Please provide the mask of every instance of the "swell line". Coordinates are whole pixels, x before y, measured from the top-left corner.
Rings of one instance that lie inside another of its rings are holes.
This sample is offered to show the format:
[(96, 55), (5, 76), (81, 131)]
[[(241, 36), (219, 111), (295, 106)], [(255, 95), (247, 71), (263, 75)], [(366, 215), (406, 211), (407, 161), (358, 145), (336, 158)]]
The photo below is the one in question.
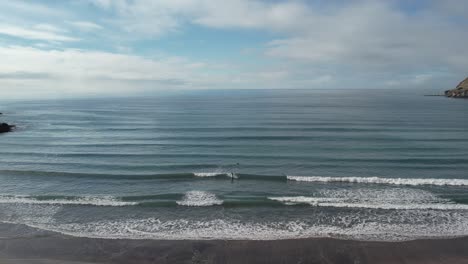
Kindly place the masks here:
[(468, 179), (447, 179), (425, 178), (391, 178), (369, 177), (335, 177), (313, 176), (287, 176), (287, 179), (291, 181), (306, 182), (333, 183), (344, 183), (367, 184), (379, 184), (400, 185), (404, 185), (415, 186), (424, 185), (447, 186), (468, 186)]
[(290, 206), (306, 206), (340, 208), (369, 209), (394, 210), (468, 210), (468, 204), (458, 203), (451, 200), (443, 199), (438, 199), (426, 201), (415, 201), (411, 202), (397, 201), (393, 203), (386, 201), (373, 201), (345, 199), (337, 197), (308, 197), (304, 196), (264, 197), (250, 197), (246, 198), (236, 197), (227, 198), (205, 191), (190, 191), (185, 193), (174, 193), (154, 195), (117, 197), (113, 196), (66, 196), (58, 195), (40, 196), (18, 195), (0, 195), (0, 204), (17, 204), (40, 205), (69, 206), (94, 206), (117, 207), (133, 206), (152, 207), (206, 207), (219, 206), (227, 208), (238, 207), (267, 207)]

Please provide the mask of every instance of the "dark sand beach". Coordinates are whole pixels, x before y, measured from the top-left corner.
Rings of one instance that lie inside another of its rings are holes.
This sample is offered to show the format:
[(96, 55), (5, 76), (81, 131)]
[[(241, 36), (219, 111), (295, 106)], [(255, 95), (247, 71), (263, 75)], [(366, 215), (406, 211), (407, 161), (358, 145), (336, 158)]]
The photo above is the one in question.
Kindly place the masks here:
[(418, 240), (402, 242), (377, 242), (355, 241), (324, 238), (266, 241), (221, 241), (217, 240), (197, 241), (139, 240), (78, 238), (31, 228), (22, 225), (0, 224), (0, 263), (10, 264), (33, 263), (164, 263), (361, 263), (468, 263), (468, 238)]

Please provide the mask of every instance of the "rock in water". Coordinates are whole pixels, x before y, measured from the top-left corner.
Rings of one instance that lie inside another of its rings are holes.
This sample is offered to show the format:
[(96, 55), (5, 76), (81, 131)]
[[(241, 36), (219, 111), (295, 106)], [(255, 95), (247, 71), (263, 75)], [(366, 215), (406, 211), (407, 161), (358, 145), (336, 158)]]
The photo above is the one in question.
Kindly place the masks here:
[(1, 123), (0, 126), (0, 133), (2, 133), (11, 132), (12, 130), (15, 126), (7, 124), (8, 123)]
[(461, 98), (468, 98), (468, 78), (467, 78), (461, 82), (457, 85), (455, 89), (453, 89), (445, 91), (445, 95), (448, 97)]

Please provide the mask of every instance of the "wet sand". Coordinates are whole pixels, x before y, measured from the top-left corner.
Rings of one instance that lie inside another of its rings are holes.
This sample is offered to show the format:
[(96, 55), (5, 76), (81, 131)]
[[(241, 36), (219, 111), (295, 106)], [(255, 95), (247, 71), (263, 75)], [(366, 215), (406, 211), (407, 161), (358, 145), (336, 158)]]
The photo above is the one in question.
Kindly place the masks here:
[(468, 238), (419, 240), (402, 242), (375, 242), (343, 240), (326, 238), (319, 238), (267, 241), (188, 241), (147, 240), (107, 239), (78, 238), (31, 228), (22, 225), (0, 224), (0, 263), (5, 264), (51, 264), (66, 263), (70, 264), (97, 263), (213, 263), (347, 263), (362, 264), (367, 263), (468, 263)]

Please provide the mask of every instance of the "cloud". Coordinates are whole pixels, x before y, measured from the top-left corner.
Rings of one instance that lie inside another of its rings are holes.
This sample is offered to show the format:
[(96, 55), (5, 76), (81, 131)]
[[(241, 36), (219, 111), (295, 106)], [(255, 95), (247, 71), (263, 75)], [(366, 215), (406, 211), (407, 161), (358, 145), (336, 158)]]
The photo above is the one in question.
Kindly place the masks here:
[(468, 10), (468, 2), (466, 1), (454, 0), (446, 0), (442, 1), (432, 0), (431, 5), (432, 3), (432, 10), (436, 10), (447, 15), (448, 16), (454, 18), (468, 19), (468, 12), (465, 10)]
[(307, 6), (300, 2), (286, 2), (251, 0), (226, 0), (221, 3), (219, 2), (207, 0), (143, 0), (137, 1), (113, 0), (90, 1), (90, 2), (108, 12), (114, 12), (118, 17), (112, 20), (113, 23), (128, 32), (139, 34), (146, 36), (159, 36), (179, 30), (186, 24), (194, 24), (214, 28), (235, 28), (258, 29), (265, 29), (276, 31), (294, 30), (297, 25), (296, 21), (305, 18)]
[(80, 40), (78, 38), (67, 36), (56, 32), (58, 31), (55, 26), (51, 31), (52, 27), (40, 24), (35, 27), (31, 28), (26, 28), (18, 26), (11, 25), (7, 25), (3, 24), (5, 25), (0, 25), (0, 34), (2, 34), (14, 37), (25, 39), (36, 40), (40, 40), (60, 42), (65, 42), (76, 41)]
[(365, 1), (359, 4), (337, 10), (329, 14), (316, 16), (312, 19), (316, 22), (299, 34), (287, 38), (272, 40), (267, 47), (266, 54), (275, 57), (320, 63), (347, 65), (363, 68), (392, 68), (403, 67), (400, 69), (414, 68), (418, 67), (423, 68), (438, 66), (460, 69), (468, 67), (468, 61), (458, 59), (468, 57), (468, 50), (466, 45), (468, 38), (462, 25), (454, 24), (441, 15), (437, 16), (431, 12), (425, 12), (415, 15), (409, 15), (384, 2)]
[(0, 48), (0, 54), (3, 62), (0, 66), (0, 71), (5, 72), (41, 72), (41, 70), (52, 74), (56, 76), (78, 78), (103, 78), (124, 80), (131, 80), (150, 79), (155, 80), (164, 79), (164, 80), (176, 78), (182, 74), (182, 70), (186, 70), (191, 68), (191, 63), (178, 58), (167, 58), (156, 60), (146, 59), (138, 56), (124, 55), (106, 52), (89, 51), (72, 49), (60, 50), (44, 50), (18, 46), (8, 47)]
[(33, 26), (34, 29), (43, 31), (54, 32), (66, 32), (66, 30), (50, 24), (37, 24)]
[(296, 22), (306, 19), (308, 6), (299, 2), (278, 2), (235, 0), (224, 1), (222, 5), (209, 1), (202, 1), (201, 5), (201, 9), (195, 16), (193, 23), (215, 28), (230, 28), (265, 29), (273, 31), (277, 31), (296, 30), (299, 23)]
[(189, 88), (196, 84), (200, 89), (205, 84), (203, 78), (199, 78), (202, 74), (198, 72), (204, 69), (207, 65), (176, 57), (171, 57), (156, 59), (147, 59), (139, 56), (71, 49), (59, 50), (43, 50), (35, 48), (16, 46), (0, 47), (0, 57), (2, 57), (2, 64), (0, 64), (0, 87), (0, 98), (15, 97), (27, 90), (34, 91), (40, 90), (41, 95), (63, 95), (104, 94), (110, 95), (119, 92), (135, 93), (177, 87)]
[(68, 23), (82, 31), (92, 31), (99, 30), (103, 29), (103, 27), (95, 23), (87, 21), (74, 21)]
[(433, 77), (433, 75), (429, 74), (419, 74), (414, 76), (412, 81), (413, 83), (418, 85), (426, 83), (432, 79)]
[(115, 1), (98, 0), (100, 1), (91, 1), (91, 4), (101, 8), (113, 17), (108, 20), (111, 25), (116, 28), (140, 37), (146, 38), (163, 35), (177, 30), (181, 24), (181, 18), (188, 14), (193, 6), (192, 1), (176, 0), (172, 1), (166, 0), (162, 0), (150, 1), (146, 0), (138, 1), (114, 0)]
[(174, 89), (203, 89), (230, 88), (234, 89), (257, 88), (299, 88), (305, 86), (322, 85), (331, 81), (331, 76), (325, 76), (308, 72), (307, 76), (298, 76), (293, 72), (272, 66), (254, 70), (237, 65), (219, 65), (202, 61), (196, 61), (180, 57), (163, 57), (155, 59), (150, 59), (140, 56), (119, 54), (115, 53), (74, 49), (55, 49), (49, 50), (20, 46), (0, 47), (0, 56), (2, 60), (0, 67), (0, 98), (36, 97), (65, 97), (97, 95), (109, 95), (138, 94), (159, 91), (166, 91)]
[(38, 79), (43, 79), (52, 77), (47, 73), (41, 72), (24, 72), (18, 71), (20, 72), (6, 72), (0, 73), (0, 79), (15, 79), (19, 80)]
[(41, 17), (45, 16), (46, 17), (60, 17), (62, 18), (70, 15), (68, 12), (62, 9), (50, 7), (46, 5), (39, 4), (39, 2), (35, 1), (28, 1), (18, 0), (16, 1), (6, 1), (2, 2), (2, 17), (9, 17), (9, 15), (19, 15), (25, 19), (30, 18)]

